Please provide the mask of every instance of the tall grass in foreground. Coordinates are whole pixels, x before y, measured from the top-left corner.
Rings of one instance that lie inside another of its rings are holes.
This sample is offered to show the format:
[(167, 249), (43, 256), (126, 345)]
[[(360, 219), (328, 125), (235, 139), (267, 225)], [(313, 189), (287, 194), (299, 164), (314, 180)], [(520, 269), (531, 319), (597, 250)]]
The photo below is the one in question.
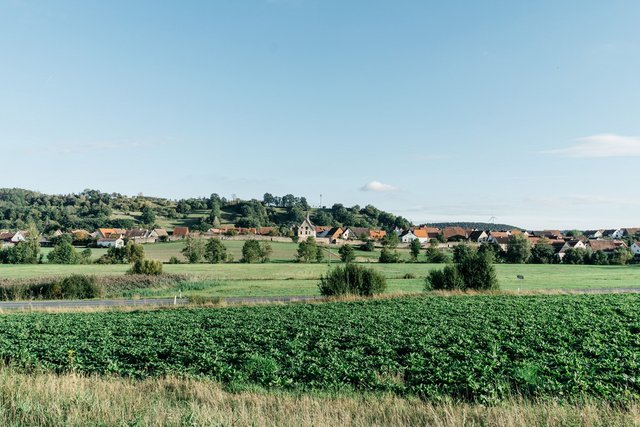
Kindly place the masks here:
[(515, 398), (498, 406), (488, 406), (449, 402), (433, 403), (395, 397), (358, 394), (346, 396), (274, 393), (259, 391), (228, 393), (215, 383), (190, 379), (164, 378), (139, 381), (105, 377), (84, 377), (79, 375), (23, 374), (4, 367), (0, 372), (0, 423), (4, 426), (104, 425), (109, 426), (134, 425), (138, 426), (173, 425), (340, 425), (363, 426), (388, 425), (479, 426), (547, 426), (627, 426), (640, 424), (640, 404), (633, 403), (621, 408), (594, 401), (573, 404), (549, 402), (534, 402)]

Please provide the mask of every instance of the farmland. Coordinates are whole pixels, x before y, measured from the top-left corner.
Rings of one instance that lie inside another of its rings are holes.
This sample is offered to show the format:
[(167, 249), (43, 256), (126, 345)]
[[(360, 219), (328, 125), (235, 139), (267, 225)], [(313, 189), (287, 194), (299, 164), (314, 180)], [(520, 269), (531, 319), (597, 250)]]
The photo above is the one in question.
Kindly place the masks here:
[(251, 386), (282, 390), (390, 393), (432, 399), (447, 397), (470, 402), (498, 402), (511, 396), (569, 398), (590, 397), (615, 402), (640, 398), (638, 375), (640, 360), (640, 295), (633, 295), (561, 296), (481, 296), (404, 298), (336, 303), (216, 309), (188, 309), (118, 313), (11, 314), (0, 317), (0, 327), (4, 331), (0, 345), (0, 358), (17, 369), (126, 376), (138, 379), (171, 375), (208, 379), (238, 390)]
[[(272, 296), (295, 295), (318, 295), (317, 281), (329, 268), (326, 263), (316, 264), (281, 263), (247, 264), (232, 263), (228, 264), (164, 264), (164, 271), (168, 273), (186, 274), (191, 277), (190, 284), (153, 290), (145, 289), (129, 292), (125, 295), (111, 295), (112, 297), (125, 296), (173, 296), (182, 289), (186, 295), (219, 296)], [(566, 265), (498, 264), (496, 269), (501, 289), (509, 291), (528, 291), (640, 288), (640, 266), (594, 266)], [(126, 265), (65, 265), (43, 264), (39, 265), (0, 265), (0, 278), (13, 279), (70, 275), (74, 273), (97, 275), (122, 275), (130, 267)], [(408, 263), (392, 264), (374, 264), (368, 266), (382, 272), (388, 278), (388, 293), (413, 293), (422, 291), (426, 274), (432, 269), (442, 268), (441, 264)], [(517, 280), (518, 275), (524, 276), (524, 280)]]

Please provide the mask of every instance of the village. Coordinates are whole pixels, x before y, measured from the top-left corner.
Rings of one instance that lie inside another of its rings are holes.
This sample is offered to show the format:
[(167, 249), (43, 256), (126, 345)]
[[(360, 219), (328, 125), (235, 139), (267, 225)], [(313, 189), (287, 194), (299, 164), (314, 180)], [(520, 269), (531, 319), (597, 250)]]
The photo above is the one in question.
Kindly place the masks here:
[[(204, 232), (191, 230), (187, 227), (176, 227), (171, 230), (160, 228), (147, 229), (143, 228), (122, 229), (118, 228), (99, 228), (94, 231), (79, 229), (65, 233), (60, 230), (40, 238), (40, 247), (51, 247), (57, 237), (67, 234), (71, 237), (74, 245), (99, 248), (122, 247), (129, 241), (139, 244), (152, 244), (184, 240), (188, 237), (205, 239), (216, 238), (223, 240), (266, 240), (276, 242), (302, 241), (312, 237), (319, 244), (340, 246), (346, 244), (359, 245), (369, 241), (380, 246), (388, 232), (381, 229), (361, 227), (345, 227), (317, 226), (313, 224), (308, 215), (302, 223), (289, 229), (286, 235), (277, 227), (244, 228), (231, 225), (222, 225)], [(557, 258), (561, 261), (568, 250), (581, 249), (610, 254), (621, 248), (628, 248), (635, 257), (640, 257), (640, 228), (601, 229), (580, 231), (542, 230), (488, 230), (472, 229), (456, 226), (440, 228), (423, 225), (409, 228), (405, 230), (397, 228), (392, 231), (398, 238), (398, 247), (408, 247), (414, 240), (418, 240), (422, 247), (433, 246), (441, 248), (449, 248), (464, 243), (475, 245), (486, 244), (495, 245), (501, 252), (506, 252), (513, 236), (523, 236), (533, 248), (538, 242), (543, 241), (551, 245)], [(28, 230), (0, 231), (0, 249), (13, 246), (27, 238)]]

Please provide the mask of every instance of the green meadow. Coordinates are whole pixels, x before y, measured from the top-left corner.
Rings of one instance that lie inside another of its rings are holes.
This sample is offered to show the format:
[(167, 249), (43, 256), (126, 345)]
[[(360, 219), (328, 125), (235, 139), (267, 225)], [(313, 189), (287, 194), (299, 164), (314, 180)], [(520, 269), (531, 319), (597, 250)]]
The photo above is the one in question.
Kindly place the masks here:
[[(181, 291), (186, 295), (219, 296), (261, 296), (318, 295), (317, 283), (321, 275), (325, 274), (334, 263), (307, 264), (276, 262), (260, 264), (243, 264), (237, 262), (224, 264), (164, 264), (165, 273), (186, 274), (191, 278), (189, 282), (172, 288), (160, 289), (143, 289), (129, 292), (122, 297), (141, 296), (171, 296)], [(496, 269), (501, 289), (509, 291), (531, 291), (640, 288), (640, 266), (539, 265), (525, 264), (518, 265), (498, 264)], [(41, 264), (37, 265), (0, 265), (0, 277), (12, 279), (69, 275), (74, 274), (107, 275), (123, 275), (129, 265), (65, 265)], [(423, 291), (424, 279), (430, 270), (442, 268), (443, 264), (410, 263), (386, 264), (371, 263), (371, 267), (382, 272), (388, 279), (388, 293), (414, 293)], [(524, 275), (524, 279), (517, 278)]]

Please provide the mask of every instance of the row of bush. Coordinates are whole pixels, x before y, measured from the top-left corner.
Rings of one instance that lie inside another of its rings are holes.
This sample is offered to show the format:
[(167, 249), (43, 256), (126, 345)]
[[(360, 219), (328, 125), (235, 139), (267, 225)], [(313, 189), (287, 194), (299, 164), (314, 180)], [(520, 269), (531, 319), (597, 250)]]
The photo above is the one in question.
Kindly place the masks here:
[[(460, 245), (455, 248), (453, 257), (454, 263), (446, 265), (444, 269), (430, 271), (425, 280), (425, 290), (494, 290), (499, 288), (492, 256), (488, 253), (466, 245)], [(386, 280), (383, 274), (373, 269), (351, 263), (347, 261), (345, 265), (334, 268), (321, 277), (319, 285), (320, 293), (325, 296), (356, 295), (369, 296), (381, 293), (386, 290)]]
[[(128, 274), (123, 276), (109, 275), (98, 276), (76, 275), (63, 278), (55, 277), (47, 277), (23, 279), (0, 279), (0, 300), (56, 299), (77, 299), (94, 298), (113, 295), (119, 295), (123, 291), (144, 288), (161, 288), (186, 283), (189, 279), (187, 275), (171, 274), (154, 275)], [(78, 283), (84, 283), (81, 287)], [(79, 289), (85, 289), (81, 293)]]

